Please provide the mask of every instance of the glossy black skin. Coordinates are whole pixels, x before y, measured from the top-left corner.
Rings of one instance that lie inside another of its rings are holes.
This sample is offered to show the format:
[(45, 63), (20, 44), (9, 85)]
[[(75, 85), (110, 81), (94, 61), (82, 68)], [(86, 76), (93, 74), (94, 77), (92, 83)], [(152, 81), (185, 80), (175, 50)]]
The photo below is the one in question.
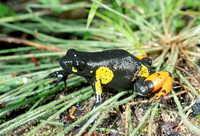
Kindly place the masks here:
[[(151, 63), (151, 59), (147, 58), (140, 60), (131, 54), (124, 50), (120, 49), (101, 51), (103, 52), (83, 52), (72, 49), (69, 49), (65, 56), (60, 59), (60, 64), (63, 70), (54, 72), (55, 73), (51, 73), (48, 77), (56, 77), (59, 79), (58, 82), (66, 80), (68, 75), (71, 74), (75, 74), (83, 77), (92, 85), (95, 81), (95, 71), (100, 67), (106, 67), (110, 68), (113, 72), (114, 73), (114, 77), (112, 81), (104, 86), (105, 86), (116, 89), (124, 89), (141, 90), (139, 93), (143, 95), (145, 95), (150, 91), (151, 85), (144, 85), (144, 83), (143, 83), (144, 79), (139, 77), (138, 78), (138, 73), (140, 70), (142, 64), (150, 68)], [(72, 72), (72, 67), (75, 67), (77, 70), (77, 72)], [(140, 87), (143, 85), (145, 86), (144, 87)]]

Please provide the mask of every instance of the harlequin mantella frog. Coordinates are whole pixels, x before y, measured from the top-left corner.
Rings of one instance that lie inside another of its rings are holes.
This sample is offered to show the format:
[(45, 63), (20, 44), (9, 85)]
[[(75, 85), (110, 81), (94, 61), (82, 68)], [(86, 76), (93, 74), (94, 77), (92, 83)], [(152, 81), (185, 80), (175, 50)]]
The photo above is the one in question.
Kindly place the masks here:
[(132, 90), (136, 92), (140, 95), (147, 96), (153, 93), (155, 93), (156, 98), (160, 98), (160, 97), (168, 94), (172, 89), (172, 84), (173, 80), (169, 72), (161, 71), (153, 73), (150, 73), (150, 71), (152, 60), (149, 58), (142, 58), (134, 56), (128, 52), (121, 49), (107, 50), (99, 52), (88, 52), (78, 51), (74, 49), (69, 49), (64, 57), (61, 58), (59, 62), (62, 70), (54, 72), (48, 75), (48, 78), (58, 78), (57, 82), (64, 81), (66, 85), (67, 78), (69, 74), (73, 74), (81, 76), (85, 78), (91, 85), (96, 94), (96, 105), (99, 105), (102, 101), (103, 86), (111, 88), (116, 89)]

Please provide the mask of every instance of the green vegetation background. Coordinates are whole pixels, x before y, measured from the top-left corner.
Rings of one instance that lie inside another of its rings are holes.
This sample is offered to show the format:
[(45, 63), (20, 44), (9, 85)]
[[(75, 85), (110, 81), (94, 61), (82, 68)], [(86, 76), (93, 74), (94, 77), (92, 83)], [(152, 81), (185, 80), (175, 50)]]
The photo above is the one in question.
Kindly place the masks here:
[[(89, 135), (94, 131), (98, 131), (104, 133), (117, 133), (123, 135), (133, 135), (145, 133), (152, 135), (151, 130), (145, 131), (146, 125), (151, 126), (154, 122), (155, 118), (164, 111), (159, 105), (159, 101), (157, 101), (148, 108), (143, 117), (137, 125), (130, 122), (133, 117), (130, 108), (126, 111), (128, 122), (128, 127), (126, 131), (121, 130), (117, 128), (104, 128), (98, 127), (111, 111), (122, 105), (132, 101), (135, 96), (135, 94), (121, 100), (117, 100), (122, 96), (126, 95), (126, 92), (121, 92), (108, 99), (99, 107), (83, 115), (73, 123), (65, 127), (63, 123), (55, 119), (74, 105), (91, 99), (93, 92), (90, 86), (86, 86), (80, 87), (70, 94), (63, 95), (64, 89), (63, 82), (57, 85), (51, 84), (52, 80), (43, 78), (50, 73), (60, 69), (58, 62), (60, 57), (66, 53), (67, 49), (72, 48), (85, 51), (98, 51), (107, 49), (120, 48), (125, 49), (134, 54), (138, 54), (151, 53), (154, 60), (153, 65), (157, 71), (161, 70), (166, 70), (172, 73), (174, 77), (178, 78), (178, 82), (184, 84), (193, 97), (199, 97), (198, 91), (187, 79), (180, 70), (176, 69), (179, 64), (179, 60), (184, 58), (187, 61), (199, 72), (200, 71), (195, 62), (200, 55), (195, 45), (199, 43), (200, 33), (199, 29), (200, 17), (200, 1), (196, 0), (126, 0), (110, 0), (106, 1), (100, 0), (85, 1), (45, 0), (37, 0), (28, 2), (20, 1), (0, 3), (0, 27), (1, 31), (0, 38), (1, 43), (0, 60), (0, 134), (12, 135), (18, 127), (27, 127), (25, 135), (36, 135), (47, 125), (54, 125), (50, 132), (44, 132), (58, 135), (68, 134), (77, 125), (82, 124), (85, 120), (92, 119), (99, 115), (98, 120), (90, 127), (91, 121), (84, 124), (76, 134), (81, 135), (87, 131)], [(186, 115), (186, 111), (190, 108), (192, 104), (182, 107), (177, 95), (173, 91), (171, 99), (174, 99), (176, 104), (174, 111), (179, 116), (189, 132), (200, 134), (200, 129), (190, 121)], [(71, 76), (67, 82), (68, 88), (75, 88), (85, 81), (82, 77)], [(34, 121), (38, 124), (35, 126), (31, 124), (28, 129), (27, 124)], [(181, 54), (191, 55), (191, 57), (185, 58)], [(57, 98), (54, 96), (63, 96)]]

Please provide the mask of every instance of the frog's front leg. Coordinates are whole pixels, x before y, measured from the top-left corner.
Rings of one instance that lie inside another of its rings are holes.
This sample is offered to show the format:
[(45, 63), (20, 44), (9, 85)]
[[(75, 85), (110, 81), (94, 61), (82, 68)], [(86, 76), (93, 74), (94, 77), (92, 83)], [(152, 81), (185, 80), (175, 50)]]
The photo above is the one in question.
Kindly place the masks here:
[(44, 78), (57, 78), (56, 83), (58, 83), (62, 81), (64, 82), (65, 88), (67, 86), (66, 83), (67, 78), (70, 73), (67, 72), (63, 70), (59, 70), (61, 71), (56, 71), (51, 73), (46, 77)]
[(145, 78), (141, 78), (136, 81), (133, 85), (133, 89), (139, 93), (139, 94), (144, 95), (149, 95), (153, 93), (156, 93), (155, 96), (156, 99), (161, 98), (159, 97), (164, 96), (170, 93), (172, 89), (173, 80), (169, 72), (160, 71), (152, 74)]
[(108, 67), (103, 66), (98, 68), (97, 68), (95, 72), (95, 78), (93, 82), (93, 88), (96, 94), (96, 102), (94, 107), (95, 107), (102, 103), (102, 85), (106, 85), (110, 83), (114, 77), (114, 73), (113, 73), (112, 69), (111, 69)]
[(92, 85), (93, 89), (94, 90), (96, 94), (95, 95), (95, 102), (94, 107), (96, 107), (102, 103), (102, 88), (101, 81), (97, 79), (97, 81), (96, 79)]

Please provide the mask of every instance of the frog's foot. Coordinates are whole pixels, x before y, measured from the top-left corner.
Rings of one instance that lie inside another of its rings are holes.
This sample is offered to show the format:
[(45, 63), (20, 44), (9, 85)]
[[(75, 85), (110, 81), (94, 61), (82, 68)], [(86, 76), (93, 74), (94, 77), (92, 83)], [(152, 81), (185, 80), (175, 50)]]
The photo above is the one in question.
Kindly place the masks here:
[(92, 108), (93, 109), (100, 105), (102, 102), (102, 92), (103, 94), (102, 89), (102, 85), (100, 80), (98, 79), (97, 81), (96, 78), (92, 84), (92, 87), (96, 94), (95, 95), (95, 102)]
[(66, 82), (68, 75), (65, 71), (61, 70), (60, 71), (56, 71), (52, 73), (51, 73), (46, 77), (45, 78), (45, 79), (50, 78), (57, 78), (57, 80), (53, 81), (57, 84), (61, 82), (62, 81), (63, 81), (66, 88)]
[(102, 99), (101, 95), (96, 94), (95, 99), (95, 103), (93, 104), (92, 109), (93, 109), (100, 105), (101, 103), (102, 105)]
[(160, 71), (152, 74), (146, 78), (145, 79), (143, 78), (140, 79), (134, 83), (133, 89), (139, 93), (139, 94), (144, 95), (150, 95), (154, 93), (156, 93), (154, 97), (156, 98), (154, 99), (158, 99), (162, 96), (164, 96), (170, 93), (172, 89), (173, 80), (169, 72)]

